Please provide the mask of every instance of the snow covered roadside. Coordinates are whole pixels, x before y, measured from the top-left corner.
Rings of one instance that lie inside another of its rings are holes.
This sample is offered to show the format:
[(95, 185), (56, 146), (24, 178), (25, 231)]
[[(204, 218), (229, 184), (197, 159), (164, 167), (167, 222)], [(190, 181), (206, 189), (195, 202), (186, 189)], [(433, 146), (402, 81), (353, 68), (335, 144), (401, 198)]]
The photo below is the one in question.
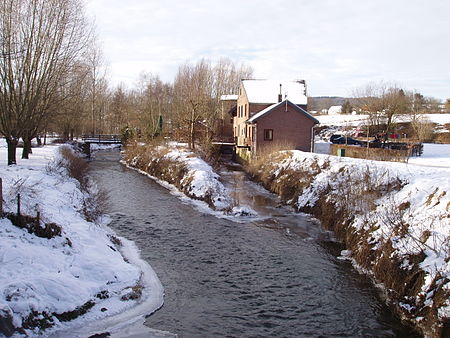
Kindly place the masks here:
[(255, 169), (265, 186), (281, 195), (285, 200), (299, 210), (311, 213), (321, 220), (323, 225), (333, 230), (352, 253), (351, 257), (362, 268), (383, 284), (389, 297), (404, 317), (414, 322), (430, 336), (440, 336), (450, 320), (450, 169), (438, 168), (428, 168), (410, 164), (369, 161), (293, 151), (280, 152)]
[[(69, 177), (63, 168), (51, 168), (49, 164), (59, 157), (58, 146), (34, 148), (30, 160), (21, 160), (18, 151), (18, 166), (6, 166), (6, 149), (3, 145), (0, 149), (0, 176), (3, 182), (4, 212), (16, 213), (17, 207), (17, 193), (21, 194), (21, 215), (34, 216), (39, 210), (41, 223), (55, 223), (63, 229), (61, 235), (49, 239), (40, 237), (14, 225), (6, 218), (0, 219), (0, 334), (11, 335), (15, 329), (16, 334), (47, 335), (58, 332), (65, 332), (67, 337), (80, 330), (86, 334), (105, 328), (111, 329), (106, 323), (109, 316), (121, 316), (121, 323), (139, 318), (156, 310), (163, 304), (163, 289), (152, 269), (140, 259), (133, 244), (122, 238), (117, 237), (113, 231), (106, 226), (108, 220), (104, 218), (95, 222), (87, 222), (83, 214), (89, 196), (80, 190), (79, 182)], [(122, 314), (131, 312), (133, 316), (127, 319)], [(38, 328), (47, 328), (44, 332)], [(136, 311), (140, 306), (142, 311)]]

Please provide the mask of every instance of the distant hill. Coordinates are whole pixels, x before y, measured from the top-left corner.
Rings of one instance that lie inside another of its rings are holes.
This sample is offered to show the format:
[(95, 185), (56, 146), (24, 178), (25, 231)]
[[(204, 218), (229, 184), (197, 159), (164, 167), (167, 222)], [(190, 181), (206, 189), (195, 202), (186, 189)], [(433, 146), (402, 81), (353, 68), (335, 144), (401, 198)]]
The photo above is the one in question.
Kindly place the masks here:
[(328, 109), (332, 106), (341, 105), (346, 101), (344, 100), (349, 100), (351, 104), (353, 99), (349, 98), (333, 96), (319, 96), (317, 97), (308, 97), (308, 110), (311, 111), (320, 111), (323, 109)]

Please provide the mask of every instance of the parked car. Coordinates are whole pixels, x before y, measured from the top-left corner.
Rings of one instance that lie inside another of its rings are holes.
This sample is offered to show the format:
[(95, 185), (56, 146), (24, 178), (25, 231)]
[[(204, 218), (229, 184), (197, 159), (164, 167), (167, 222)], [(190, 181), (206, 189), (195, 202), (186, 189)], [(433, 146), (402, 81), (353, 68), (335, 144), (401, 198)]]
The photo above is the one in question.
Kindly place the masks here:
[(347, 136), (337, 135), (333, 135), (330, 137), (330, 141), (334, 144), (338, 144), (357, 145), (363, 145), (363, 142), (360, 141)]
[(334, 134), (332, 135), (331, 135), (330, 139), (329, 139), (331, 143), (334, 143), (335, 140), (342, 137), (344, 136), (339, 134)]

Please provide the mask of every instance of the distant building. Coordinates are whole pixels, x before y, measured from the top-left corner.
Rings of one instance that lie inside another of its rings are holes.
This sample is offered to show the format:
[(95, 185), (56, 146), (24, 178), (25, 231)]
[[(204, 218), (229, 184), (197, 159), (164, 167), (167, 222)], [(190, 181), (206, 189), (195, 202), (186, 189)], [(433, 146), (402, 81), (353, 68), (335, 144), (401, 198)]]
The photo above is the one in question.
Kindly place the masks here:
[(311, 151), (312, 133), (312, 127), (319, 122), (306, 111), (307, 107), (306, 87), (304, 81), (291, 81), (285, 82), (265, 80), (242, 80), (237, 101), (236, 113), (233, 120), (233, 133), (237, 154), (243, 158), (247, 158), (269, 146), (273, 146), (277, 144), (291, 145), (291, 149), (297, 149), (305, 151)]
[(328, 115), (336, 115), (341, 113), (342, 111), (342, 106), (340, 105), (338, 106), (331, 106), (328, 110)]

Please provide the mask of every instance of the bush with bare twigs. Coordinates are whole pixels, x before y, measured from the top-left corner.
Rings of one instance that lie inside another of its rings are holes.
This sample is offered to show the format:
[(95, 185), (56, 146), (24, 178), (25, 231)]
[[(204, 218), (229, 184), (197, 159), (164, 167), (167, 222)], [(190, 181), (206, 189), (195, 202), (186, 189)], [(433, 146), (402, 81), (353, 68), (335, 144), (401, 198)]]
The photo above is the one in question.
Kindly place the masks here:
[[(352, 252), (351, 256), (358, 265), (370, 273), (377, 282), (384, 285), (387, 296), (402, 317), (412, 321), (432, 337), (444, 337), (448, 332), (448, 321), (442, 313), (441, 309), (448, 305), (450, 294), (448, 278), (431, 266), (424, 265), (427, 258), (436, 259), (448, 262), (450, 250), (450, 238), (445, 238), (446, 234), (436, 230), (448, 221), (448, 208), (442, 211), (434, 210), (432, 206), (437, 206), (447, 203), (447, 191), (438, 188), (424, 200), (414, 200), (415, 206), (410, 202), (412, 185), (407, 179), (385, 165), (368, 162), (364, 165), (358, 160), (346, 160), (308, 154), (299, 152), (281, 151), (249, 164), (249, 171), (265, 186), (282, 197), (283, 201), (292, 205), (300, 211), (310, 213), (320, 220), (324, 227), (333, 231), (348, 249)], [(422, 214), (424, 207), (429, 216), (425, 220)]]

